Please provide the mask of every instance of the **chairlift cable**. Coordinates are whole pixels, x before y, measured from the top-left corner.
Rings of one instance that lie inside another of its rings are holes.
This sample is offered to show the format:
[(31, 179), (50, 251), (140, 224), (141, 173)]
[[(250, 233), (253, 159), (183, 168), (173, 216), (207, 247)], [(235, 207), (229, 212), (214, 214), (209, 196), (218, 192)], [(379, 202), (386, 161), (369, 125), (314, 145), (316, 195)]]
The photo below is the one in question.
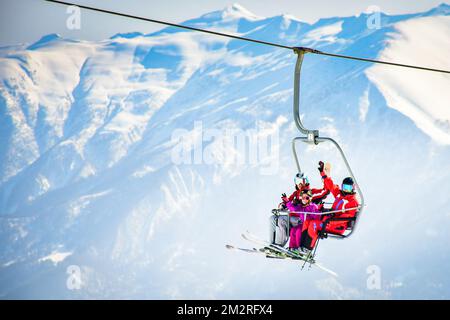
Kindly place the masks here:
[(387, 65), (414, 69), (426, 71), (450, 74), (450, 70), (439, 69), (407, 64), (364, 58), (353, 56), (344, 55), (325, 52), (309, 48), (287, 46), (277, 43), (253, 39), (230, 34), (182, 25), (161, 20), (152, 19), (148, 18), (124, 13), (88, 6), (56, 0), (44, 0), (48, 2), (69, 6), (76, 6), (83, 9), (119, 16), (154, 23), (161, 24), (178, 28), (220, 36), (264, 45), (276, 47), (284, 49), (296, 50), (300, 49), (310, 53), (344, 59)]

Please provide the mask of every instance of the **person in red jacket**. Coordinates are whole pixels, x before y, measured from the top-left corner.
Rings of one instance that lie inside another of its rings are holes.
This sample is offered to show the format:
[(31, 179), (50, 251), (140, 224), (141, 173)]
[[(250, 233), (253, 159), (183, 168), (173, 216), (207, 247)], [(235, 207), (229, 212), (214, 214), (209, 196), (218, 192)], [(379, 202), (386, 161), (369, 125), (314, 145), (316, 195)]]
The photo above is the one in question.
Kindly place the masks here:
[(338, 234), (343, 234), (347, 228), (350, 220), (332, 220), (335, 218), (355, 218), (359, 205), (354, 188), (354, 182), (352, 178), (348, 177), (344, 179), (340, 187), (334, 184), (332, 178), (328, 176), (330, 174), (328, 170), (324, 170), (324, 166), (323, 162), (319, 162), (319, 170), (324, 183), (324, 188), (332, 193), (335, 199), (331, 209), (333, 211), (343, 210), (342, 211), (331, 215), (324, 215), (320, 221), (309, 221), (303, 225), (302, 234), (302, 248), (309, 250), (313, 249), (321, 232), (328, 232)]

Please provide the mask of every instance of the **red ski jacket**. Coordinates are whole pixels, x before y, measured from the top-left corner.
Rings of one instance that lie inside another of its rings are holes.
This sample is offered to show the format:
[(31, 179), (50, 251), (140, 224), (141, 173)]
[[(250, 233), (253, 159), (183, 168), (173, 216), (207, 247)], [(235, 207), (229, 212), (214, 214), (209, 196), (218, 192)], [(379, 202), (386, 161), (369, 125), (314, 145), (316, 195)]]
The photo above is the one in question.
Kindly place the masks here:
[[(356, 198), (355, 194), (345, 194), (340, 190), (339, 186), (334, 184), (332, 179), (324, 174), (326, 173), (321, 173), (322, 177), (324, 181), (324, 189), (328, 190), (332, 193), (335, 198), (335, 200), (332, 206), (332, 210), (340, 210), (350, 208), (357, 208), (359, 204)], [(350, 217), (355, 217), (357, 209), (353, 209), (340, 213), (335, 213), (335, 217), (345, 218)]]

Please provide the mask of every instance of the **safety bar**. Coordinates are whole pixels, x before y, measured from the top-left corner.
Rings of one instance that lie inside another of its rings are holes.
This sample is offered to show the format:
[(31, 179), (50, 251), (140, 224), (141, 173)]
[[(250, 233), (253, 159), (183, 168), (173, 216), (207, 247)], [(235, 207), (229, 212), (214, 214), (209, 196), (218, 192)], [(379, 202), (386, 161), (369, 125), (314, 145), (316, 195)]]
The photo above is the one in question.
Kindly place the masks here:
[[(274, 209), (272, 210), (272, 214), (277, 215), (279, 216), (281, 212), (282, 214), (280, 215), (285, 215), (289, 217), (296, 217), (292, 214), (303, 215), (303, 221), (305, 221), (307, 216), (307, 215), (324, 216), (330, 215), (336, 213), (341, 213), (357, 209), (361, 209), (361, 205), (356, 207), (343, 209), (344, 210), (339, 210), (320, 212), (311, 212), (291, 211), (283, 209)], [(343, 218), (335, 217), (331, 217), (327, 220), (330, 221), (355, 221), (355, 224), (357, 219), (356, 217), (349, 217)], [(341, 237), (348, 237), (346, 236), (342, 236), (341, 234)]]
[(273, 209), (272, 212), (274, 214), (287, 213), (285, 214), (292, 213), (296, 214), (315, 215), (327, 215), (335, 213), (342, 213), (353, 210), (362, 208), (360, 207), (362, 206), (358, 206), (356, 207), (346, 208), (341, 210), (337, 210), (320, 212), (313, 212), (295, 211), (291, 211), (287, 209)]

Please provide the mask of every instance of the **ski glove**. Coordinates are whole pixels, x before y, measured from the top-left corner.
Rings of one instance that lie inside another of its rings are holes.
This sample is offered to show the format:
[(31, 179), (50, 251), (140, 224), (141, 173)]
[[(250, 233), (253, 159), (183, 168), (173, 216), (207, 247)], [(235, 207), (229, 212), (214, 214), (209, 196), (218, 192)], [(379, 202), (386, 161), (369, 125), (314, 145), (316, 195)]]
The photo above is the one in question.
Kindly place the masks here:
[(324, 170), (324, 162), (323, 161), (319, 161), (319, 165), (318, 169), (321, 174)]

